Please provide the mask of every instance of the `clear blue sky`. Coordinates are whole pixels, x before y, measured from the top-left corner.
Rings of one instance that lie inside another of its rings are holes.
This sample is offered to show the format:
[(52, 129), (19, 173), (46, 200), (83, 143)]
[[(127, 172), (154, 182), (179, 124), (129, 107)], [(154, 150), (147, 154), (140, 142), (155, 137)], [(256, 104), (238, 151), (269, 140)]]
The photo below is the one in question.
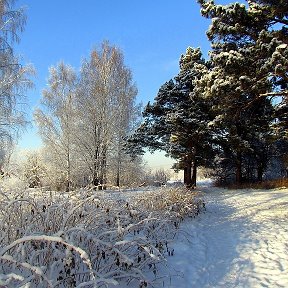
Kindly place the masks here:
[[(32, 63), (38, 73), (33, 80), (35, 84), (35, 88), (27, 92), (28, 108), (28, 116), (32, 119), (33, 109), (39, 104), (42, 89), (46, 86), (48, 74), (48, 68), (62, 60), (66, 63), (72, 65), (78, 70), (82, 59), (89, 56), (91, 49), (98, 46), (104, 40), (108, 40), (112, 44), (118, 46), (123, 52), (126, 65), (132, 70), (133, 76), (139, 91), (137, 101), (145, 103), (154, 99), (160, 86), (178, 73), (178, 59), (188, 46), (201, 47), (206, 58), (210, 45), (207, 40), (205, 32), (210, 22), (201, 16), (199, 7), (195, 0), (180, 0), (176, 1), (168, 0), (48, 0), (44, 1), (38, 0), (17, 0), (14, 7), (26, 7), (27, 23), (24, 31), (20, 36), (22, 41), (15, 48), (17, 53), (22, 55), (24, 63)], [(22, 148), (36, 148), (40, 143), (36, 133), (36, 128), (31, 126), (18, 142)], [(223, 0), (217, 2), (224, 4), (234, 1)]]

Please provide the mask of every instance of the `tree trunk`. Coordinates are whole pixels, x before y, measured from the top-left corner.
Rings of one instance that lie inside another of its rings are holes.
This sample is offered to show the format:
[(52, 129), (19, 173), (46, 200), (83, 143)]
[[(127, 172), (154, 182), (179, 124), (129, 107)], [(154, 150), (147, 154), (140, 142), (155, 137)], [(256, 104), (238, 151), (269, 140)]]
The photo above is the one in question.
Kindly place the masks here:
[(99, 185), (99, 181), (97, 176), (95, 173), (93, 176), (92, 182), (93, 186), (98, 186)]
[(106, 145), (103, 149), (101, 160), (100, 175), (100, 183), (103, 187), (105, 189), (107, 183), (106, 182), (106, 178), (107, 162), (107, 150)]
[(94, 146), (93, 165), (93, 176), (92, 183), (95, 187), (99, 185), (99, 157), (100, 151), (99, 153), (100, 147), (99, 143), (100, 135), (99, 128), (97, 125), (97, 123), (94, 123), (94, 144), (93, 142)]
[(119, 171), (117, 171), (116, 184), (117, 187), (120, 187), (120, 178)]
[(258, 182), (262, 182), (263, 178), (264, 169), (263, 169), (262, 165), (259, 165), (257, 168), (257, 180)]
[(121, 160), (122, 156), (121, 158), (122, 155), (121, 154), (120, 142), (119, 141), (118, 145), (117, 166), (116, 184), (117, 188), (118, 186), (120, 190), (120, 173), (122, 161)]
[(193, 185), (192, 182), (192, 165), (191, 161), (187, 161), (185, 164), (184, 171), (184, 183), (187, 187), (191, 187)]
[(120, 161), (118, 161), (117, 166), (117, 171), (116, 182), (116, 186), (119, 187), (120, 190), (120, 164), (121, 166)]
[(98, 162), (97, 164), (98, 160), (98, 147), (95, 152), (94, 158), (93, 169), (93, 177), (92, 182), (93, 186), (97, 186), (99, 185), (98, 170), (98, 164), (97, 166)]
[(241, 184), (242, 182), (242, 157), (241, 152), (237, 152), (236, 167), (236, 182), (237, 184)]
[(196, 187), (197, 170), (197, 165), (195, 160), (194, 159), (193, 166), (192, 181), (191, 180), (192, 184), (192, 187)]
[(70, 142), (68, 137), (68, 142), (67, 149), (68, 147), (67, 158), (67, 171), (66, 188), (66, 192), (70, 192), (71, 190), (71, 169), (70, 152)]

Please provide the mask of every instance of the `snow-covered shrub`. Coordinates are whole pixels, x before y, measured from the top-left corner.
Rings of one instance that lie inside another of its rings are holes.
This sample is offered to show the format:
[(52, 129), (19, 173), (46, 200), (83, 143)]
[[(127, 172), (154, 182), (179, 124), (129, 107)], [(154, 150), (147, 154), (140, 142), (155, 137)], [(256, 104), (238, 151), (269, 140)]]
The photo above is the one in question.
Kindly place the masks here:
[(8, 193), (8, 192), (15, 193), (15, 191), (23, 191), (28, 188), (28, 184), (25, 180), (21, 179), (20, 178), (13, 175), (9, 176), (5, 176), (1, 179), (0, 180), (0, 189)]
[(122, 287), (150, 287), (159, 285), (157, 274), (159, 267), (164, 265), (165, 255), (170, 255), (172, 250), (170, 242), (175, 234), (180, 219), (186, 215), (192, 215), (193, 211), (197, 214), (200, 207), (200, 202), (193, 207), (192, 201), (195, 197), (195, 193), (179, 190), (164, 191), (147, 194), (146, 209), (143, 203), (145, 198), (144, 194), (139, 193), (129, 199), (119, 193), (117, 197), (114, 192), (109, 193), (89, 190), (83, 190), (69, 194), (51, 193), (43, 192), (39, 189), (29, 189), (21, 193), (7, 194), (1, 193), (0, 200), (0, 285), (10, 287), (107, 287), (114, 284), (120, 283)]
[(185, 217), (193, 217), (199, 214), (205, 206), (204, 202), (202, 200), (199, 196), (199, 192), (194, 192), (182, 186), (178, 187), (165, 187), (156, 191), (151, 192), (147, 192), (144, 194), (140, 194), (136, 197), (134, 197), (134, 201), (135, 205), (141, 209), (152, 212), (156, 213), (160, 213), (165, 215), (169, 218), (175, 218), (182, 219)]

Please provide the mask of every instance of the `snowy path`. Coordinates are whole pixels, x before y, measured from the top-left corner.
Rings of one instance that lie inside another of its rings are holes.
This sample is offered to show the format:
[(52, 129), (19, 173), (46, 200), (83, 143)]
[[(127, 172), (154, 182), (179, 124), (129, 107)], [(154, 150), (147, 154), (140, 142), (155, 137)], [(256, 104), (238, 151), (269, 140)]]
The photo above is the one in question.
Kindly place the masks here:
[(175, 255), (168, 258), (168, 263), (179, 276), (172, 278), (171, 283), (166, 283), (165, 287), (189, 288), (216, 287), (288, 287), (288, 189), (262, 191), (252, 190), (248, 191), (240, 190), (231, 191), (202, 187), (206, 204), (207, 212), (195, 219), (183, 223), (181, 237), (175, 242)]

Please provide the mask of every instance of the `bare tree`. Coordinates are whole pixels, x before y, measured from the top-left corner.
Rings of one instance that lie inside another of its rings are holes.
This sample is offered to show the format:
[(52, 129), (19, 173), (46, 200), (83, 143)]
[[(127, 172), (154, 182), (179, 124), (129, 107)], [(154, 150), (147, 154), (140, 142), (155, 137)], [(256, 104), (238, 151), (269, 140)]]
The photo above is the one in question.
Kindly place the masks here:
[(158, 169), (154, 172), (154, 177), (155, 181), (165, 184), (170, 178), (171, 176), (171, 172), (169, 170), (165, 170), (162, 168)]
[(115, 162), (111, 165), (116, 168), (116, 186), (120, 187), (121, 175), (121, 171), (125, 171), (123, 166), (127, 166), (131, 160), (129, 156), (124, 152), (125, 139), (130, 132), (136, 127), (140, 114), (140, 105), (135, 105), (135, 98), (137, 94), (137, 89), (132, 83), (132, 79), (131, 70), (125, 69), (120, 76), (119, 90), (117, 92), (117, 106), (118, 108), (115, 112), (117, 116), (114, 129), (114, 141), (112, 153)]
[(110, 46), (108, 42), (103, 42), (100, 50), (95, 49), (91, 52), (90, 59), (85, 59), (82, 64), (80, 81), (77, 102), (80, 120), (78, 121), (79, 129), (78, 139), (82, 157), (88, 166), (91, 174), (92, 184), (96, 186), (105, 183), (107, 179), (107, 168), (109, 157), (117, 155), (118, 162), (116, 167), (120, 167), (121, 161), (121, 147), (124, 137), (127, 133), (135, 110), (135, 98), (138, 91), (132, 81), (131, 71), (124, 65), (123, 55), (117, 47)]
[(50, 75), (48, 81), (49, 88), (43, 90), (43, 96), (42, 101), (43, 109), (37, 109), (34, 114), (39, 127), (39, 131), (46, 146), (50, 152), (50, 155), (58, 169), (60, 166), (66, 175), (66, 190), (70, 191), (72, 180), (71, 175), (72, 167), (74, 143), (73, 143), (75, 127), (75, 103), (76, 75), (73, 68), (61, 62), (55, 67), (51, 67), (49, 71)]
[[(83, 61), (78, 79), (76, 74), (70, 66), (61, 63), (54, 67), (50, 68), (50, 75), (48, 81), (48, 88), (43, 91), (42, 108), (36, 110), (35, 116), (42, 138), (45, 143), (49, 168), (53, 162), (55, 170), (65, 171), (66, 175), (67, 190), (70, 190), (72, 179), (82, 185), (91, 184), (95, 186), (106, 184), (108, 175), (119, 187), (120, 183), (120, 171), (125, 169), (121, 167), (131, 161), (123, 151), (124, 139), (133, 127), (135, 120), (140, 112), (135, 102), (137, 90), (132, 81), (131, 71), (124, 64), (123, 55), (119, 49), (104, 42), (99, 50), (94, 49), (91, 53), (90, 58)], [(128, 177), (123, 175), (123, 179)]]
[[(0, 148), (2, 156), (5, 155), (5, 151), (12, 141), (17, 135), (18, 128), (22, 127), (27, 123), (24, 116), (23, 107), (23, 100), (26, 89), (31, 87), (32, 83), (29, 77), (33, 72), (33, 68), (30, 66), (25, 66), (21, 65), (19, 59), (15, 54), (12, 45), (20, 40), (18, 35), (23, 29), (25, 24), (26, 18), (22, 10), (13, 10), (12, 5), (14, 1), (10, 0), (0, 0)], [(0, 159), (1, 163), (4, 159)]]

